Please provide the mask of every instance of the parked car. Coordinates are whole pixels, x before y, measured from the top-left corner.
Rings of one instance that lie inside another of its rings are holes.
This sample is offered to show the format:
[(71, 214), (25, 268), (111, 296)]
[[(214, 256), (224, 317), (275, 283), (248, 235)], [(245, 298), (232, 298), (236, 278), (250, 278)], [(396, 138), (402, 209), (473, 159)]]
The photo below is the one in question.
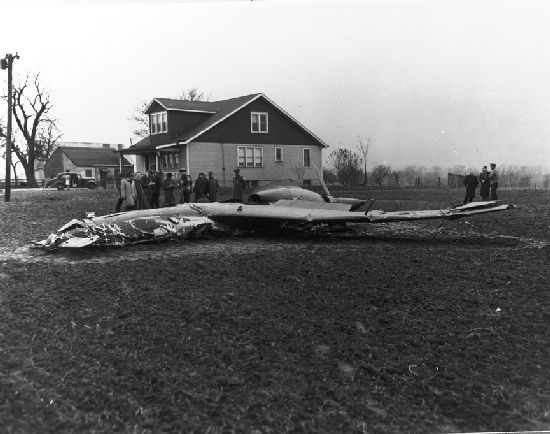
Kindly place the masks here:
[(46, 187), (55, 188), (60, 191), (65, 189), (68, 185), (69, 188), (84, 188), (93, 189), (97, 188), (97, 183), (95, 178), (85, 178), (81, 176), (81, 174), (73, 172), (63, 172), (57, 174), (56, 178), (49, 181), (46, 185)]

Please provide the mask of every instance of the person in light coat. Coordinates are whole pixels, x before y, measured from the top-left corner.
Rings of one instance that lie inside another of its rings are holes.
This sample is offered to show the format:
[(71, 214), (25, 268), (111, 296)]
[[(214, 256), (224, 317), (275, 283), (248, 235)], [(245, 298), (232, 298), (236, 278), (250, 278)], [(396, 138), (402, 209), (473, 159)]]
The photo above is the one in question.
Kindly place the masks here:
[(137, 193), (135, 187), (133, 179), (133, 173), (128, 173), (121, 181), (120, 196), (122, 200), (121, 211), (129, 211), (135, 209), (135, 201), (137, 197)]

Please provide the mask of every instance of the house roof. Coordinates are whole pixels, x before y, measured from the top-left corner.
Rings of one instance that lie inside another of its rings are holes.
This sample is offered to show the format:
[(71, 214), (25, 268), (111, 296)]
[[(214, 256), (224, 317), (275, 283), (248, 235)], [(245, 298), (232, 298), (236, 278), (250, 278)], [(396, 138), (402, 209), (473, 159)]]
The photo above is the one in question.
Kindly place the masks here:
[[(111, 148), (81, 147), (59, 146), (58, 148), (77, 166), (98, 167), (119, 166), (119, 153)], [(130, 162), (123, 157), (122, 162), (124, 166), (133, 166)]]
[(172, 143), (164, 145), (156, 146), (151, 144), (148, 136), (122, 152), (129, 153), (133, 151), (158, 149), (170, 147), (180, 144), (186, 144), (192, 141), (224, 120), (260, 97), (264, 98), (277, 109), (289, 118), (324, 147), (329, 147), (323, 141), (280, 107), (270, 100), (263, 93), (257, 93), (248, 95), (225, 100), (209, 102), (203, 101), (194, 101), (178, 100), (163, 98), (155, 98), (149, 105), (145, 112), (147, 114), (155, 102), (166, 110), (170, 110), (209, 113), (212, 115), (180, 136), (172, 140)]
[(199, 101), (179, 100), (175, 99), (161, 98), (155, 98), (150, 103), (145, 111), (146, 114), (149, 114), (151, 109), (155, 102), (157, 103), (166, 110), (183, 111), (193, 112), (214, 113), (213, 106), (211, 106), (217, 102)]

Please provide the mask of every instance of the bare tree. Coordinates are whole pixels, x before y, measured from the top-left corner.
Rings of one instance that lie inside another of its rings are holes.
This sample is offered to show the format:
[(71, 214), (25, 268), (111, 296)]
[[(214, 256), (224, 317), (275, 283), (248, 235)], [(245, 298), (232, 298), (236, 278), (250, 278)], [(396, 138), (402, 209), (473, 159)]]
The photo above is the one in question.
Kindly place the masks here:
[(334, 169), (334, 171), (338, 179), (346, 189), (349, 185), (356, 185), (362, 172), (360, 166), (360, 157), (358, 153), (347, 149), (339, 148), (331, 152), (329, 158)]
[(401, 171), (401, 178), (405, 185), (410, 185), (408, 186), (416, 185), (416, 181), (422, 172), (422, 169), (415, 165), (406, 165)]
[(36, 142), (36, 153), (37, 157), (46, 159), (50, 157), (53, 152), (57, 147), (62, 135), (58, 132), (57, 127), (54, 121), (49, 120), (39, 129)]
[(391, 167), (387, 165), (384, 165), (380, 164), (373, 168), (372, 173), (373, 178), (376, 185), (376, 186), (380, 187), (384, 181), (388, 176), (391, 172)]
[(370, 146), (372, 142), (372, 138), (369, 137), (365, 142), (362, 138), (359, 138), (359, 148), (363, 156), (364, 168), (364, 185), (366, 188), (367, 184), (367, 157)]
[(200, 92), (197, 88), (191, 88), (187, 90), (183, 90), (182, 94), (177, 98), (179, 99), (189, 101), (209, 101), (210, 97), (205, 97), (204, 92)]
[(338, 181), (338, 179), (334, 171), (328, 168), (323, 168), (323, 178), (325, 182), (329, 183), (333, 183)]
[[(35, 169), (35, 159), (49, 157), (60, 137), (57, 131), (55, 120), (49, 116), (52, 106), (49, 95), (41, 85), (38, 73), (31, 81), (28, 75), (23, 83), (13, 87), (13, 104), (12, 113), (22, 139), (20, 143), (12, 139), (12, 150), (22, 164), (27, 180), (27, 186), (36, 188)], [(7, 138), (3, 129), (0, 125), (0, 137)]]
[(145, 110), (146, 110), (150, 102), (146, 100), (143, 100), (135, 107), (133, 115), (129, 119), (134, 125), (133, 134), (138, 137), (145, 137), (149, 135), (149, 117), (145, 114)]
[[(133, 115), (129, 119), (132, 123), (134, 125), (133, 134), (138, 137), (145, 137), (149, 135), (149, 116), (145, 112), (151, 102), (148, 100), (143, 100), (135, 107)], [(182, 94), (174, 99), (186, 100), (184, 101), (209, 101), (210, 96), (205, 97), (204, 92), (199, 92), (197, 88), (191, 88), (187, 90), (183, 90)]]
[(399, 186), (399, 182), (401, 175), (401, 171), (397, 169), (391, 171), (391, 175), (393, 178), (396, 186)]
[[(21, 162), (16, 159), (11, 158), (10, 161), (11, 170), (13, 174), (15, 183), (16, 186), (18, 182), (17, 170), (16, 172), (17, 166), (17, 165)], [(6, 160), (6, 151), (4, 148), (4, 152), (2, 154), (2, 158)], [(5, 138), (1, 146), (4, 147), (5, 145)]]

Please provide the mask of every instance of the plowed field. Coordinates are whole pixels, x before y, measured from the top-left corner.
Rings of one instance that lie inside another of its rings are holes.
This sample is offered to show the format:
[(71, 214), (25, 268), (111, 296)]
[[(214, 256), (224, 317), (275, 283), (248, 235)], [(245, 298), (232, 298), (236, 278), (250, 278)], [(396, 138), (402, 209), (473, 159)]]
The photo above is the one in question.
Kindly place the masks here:
[[(516, 210), (458, 220), (355, 226), (351, 232), (304, 238), (233, 237), (137, 246), (117, 249), (48, 254), (27, 248), (31, 240), (41, 239), (74, 217), (82, 218), (86, 210), (101, 215), (114, 209), (114, 193), (79, 191), (13, 191), (11, 203), (0, 202), (0, 426), (2, 432), (369, 432), (373, 433), (550, 430), (550, 387), (549, 202), (545, 191), (500, 191), (501, 199), (519, 205)], [(374, 209), (440, 209), (461, 202), (462, 190), (410, 191), (345, 192), (356, 197), (376, 197)]]

